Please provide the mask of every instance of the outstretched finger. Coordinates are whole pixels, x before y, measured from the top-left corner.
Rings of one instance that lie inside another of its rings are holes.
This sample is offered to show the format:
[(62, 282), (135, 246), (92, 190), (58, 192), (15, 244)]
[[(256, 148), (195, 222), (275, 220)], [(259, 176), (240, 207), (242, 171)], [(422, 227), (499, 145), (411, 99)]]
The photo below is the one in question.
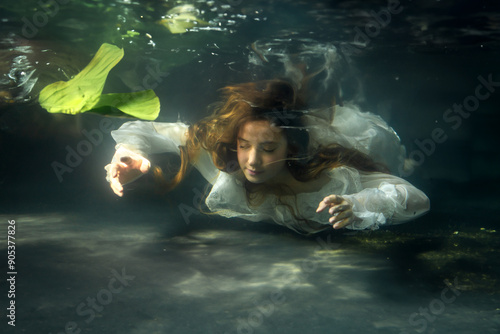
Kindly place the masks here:
[(342, 197), (335, 195), (331, 195), (326, 197), (319, 203), (319, 205), (316, 211), (316, 212), (320, 212), (331, 205), (332, 204), (339, 204), (343, 201)]
[(112, 189), (115, 194), (121, 197), (123, 196), (123, 187), (121, 183), (119, 182), (117, 178), (112, 178), (110, 181), (110, 185)]
[(109, 172), (110, 178), (116, 178), (118, 173), (117, 165), (115, 164), (111, 164), (107, 166), (109, 166)]
[(341, 205), (336, 205), (332, 206), (329, 210), (329, 213), (332, 215), (337, 214), (339, 213), (350, 209), (350, 206), (347, 204), (339, 204)]
[(329, 222), (333, 224), (334, 223), (339, 222), (347, 218), (353, 217), (351, 216), (353, 215), (352, 211), (345, 211), (341, 212), (336, 215), (332, 216), (329, 220)]
[(327, 204), (340, 204), (343, 200), (344, 199), (340, 196), (336, 195), (330, 195), (326, 197), (322, 200)]
[(112, 178), (116, 178), (118, 175), (118, 171), (119, 173), (120, 169), (125, 169), (129, 167), (124, 163), (120, 162), (119, 163), (111, 164), (110, 169), (110, 174)]
[(141, 164), (139, 169), (143, 174), (148, 172), (151, 166), (151, 163), (146, 159), (142, 159)]
[(353, 218), (351, 214), (350, 216), (346, 217), (343, 219), (333, 224), (333, 228), (336, 229), (340, 229), (352, 223), (352, 220)]

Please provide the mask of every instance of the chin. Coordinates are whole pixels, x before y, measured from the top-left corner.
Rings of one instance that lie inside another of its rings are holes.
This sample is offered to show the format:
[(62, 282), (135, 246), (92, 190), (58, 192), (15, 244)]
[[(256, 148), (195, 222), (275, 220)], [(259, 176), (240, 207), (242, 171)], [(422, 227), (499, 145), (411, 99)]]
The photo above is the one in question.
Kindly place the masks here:
[(252, 183), (256, 184), (260, 184), (265, 182), (265, 180), (257, 179), (259, 178), (250, 177), (246, 177), (246, 180)]
[(245, 177), (247, 180), (248, 181), (255, 184), (260, 184), (265, 182), (268, 181), (267, 178), (258, 177), (250, 175), (245, 174)]

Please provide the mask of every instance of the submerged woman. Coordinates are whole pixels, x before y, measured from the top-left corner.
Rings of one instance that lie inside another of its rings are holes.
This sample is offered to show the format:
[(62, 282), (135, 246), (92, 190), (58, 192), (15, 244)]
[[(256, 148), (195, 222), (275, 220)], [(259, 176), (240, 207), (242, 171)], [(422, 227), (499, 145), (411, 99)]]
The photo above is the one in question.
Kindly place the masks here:
[(226, 217), (238, 217), (253, 221), (272, 221), (301, 233), (314, 233), (328, 228), (377, 229), (380, 225), (402, 223), (420, 216), (429, 210), (429, 201), (425, 194), (404, 180), (389, 174), (389, 168), (396, 169), (404, 158), (404, 151), (395, 132), (379, 117), (351, 108), (330, 108), (319, 111), (306, 110), (293, 86), (284, 81), (272, 80), (224, 87), (223, 100), (217, 105), (213, 114), (191, 126), (180, 123), (128, 122), (111, 134), (117, 142), (117, 150), (111, 163), (105, 167), (112, 190), (119, 196), (123, 196), (123, 185), (134, 180), (151, 169), (149, 154), (172, 152), (180, 154), (181, 166), (174, 178), (166, 182), (166, 190), (173, 189), (186, 175), (190, 166), (194, 166), (213, 187), (204, 202), (211, 211)]

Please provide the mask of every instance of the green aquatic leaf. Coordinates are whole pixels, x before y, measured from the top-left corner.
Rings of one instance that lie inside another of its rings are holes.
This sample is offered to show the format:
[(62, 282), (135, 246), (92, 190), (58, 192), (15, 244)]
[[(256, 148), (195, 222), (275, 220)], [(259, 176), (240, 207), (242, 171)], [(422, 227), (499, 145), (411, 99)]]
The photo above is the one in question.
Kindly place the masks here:
[(177, 6), (168, 11), (166, 17), (159, 22), (169, 29), (171, 33), (175, 34), (184, 33), (188, 31), (188, 30), (197, 26), (208, 26), (208, 23), (204, 21), (199, 18), (199, 10), (190, 4), (183, 5)]
[(175, 34), (184, 33), (193, 28), (197, 26), (207, 26), (208, 23), (192, 15), (188, 14), (181, 14), (173, 18), (164, 19), (160, 22), (171, 31), (171, 33)]
[(55, 113), (78, 114), (92, 109), (99, 101), (109, 71), (121, 60), (124, 55), (124, 50), (110, 44), (103, 43), (89, 64), (79, 73), (75, 77), (68, 81), (59, 81), (45, 87), (40, 93), (39, 98), (39, 102), (41, 106), (51, 113)]
[(133, 117), (146, 120), (154, 120), (158, 117), (160, 110), (160, 102), (153, 90), (146, 90), (142, 91), (127, 93), (102, 94), (98, 102), (90, 112), (96, 113), (109, 116), (122, 117)]
[(73, 115), (89, 111), (103, 115), (121, 117), (133, 117), (148, 120), (154, 120), (158, 117), (160, 110), (160, 101), (152, 89), (138, 92), (110, 94), (101, 95), (109, 71), (125, 56), (123, 50), (113, 45), (104, 43), (89, 64), (71, 80), (56, 82), (47, 86), (40, 92), (39, 101), (40, 105), (51, 113), (64, 113)]
[(133, 30), (127, 30), (127, 33), (122, 35), (122, 38), (132, 38), (136, 36), (139, 36), (140, 34), (140, 33)]

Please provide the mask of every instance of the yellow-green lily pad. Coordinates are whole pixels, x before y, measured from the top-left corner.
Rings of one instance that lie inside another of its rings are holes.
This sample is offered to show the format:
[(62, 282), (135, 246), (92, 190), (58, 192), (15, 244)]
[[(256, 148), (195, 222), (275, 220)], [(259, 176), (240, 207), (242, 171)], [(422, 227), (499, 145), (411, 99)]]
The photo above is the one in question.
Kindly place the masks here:
[(158, 117), (160, 109), (160, 102), (154, 91), (150, 90), (128, 93), (108, 94), (102, 95), (102, 91), (109, 72), (124, 56), (124, 50), (110, 44), (104, 43), (89, 64), (71, 80), (56, 82), (47, 86), (40, 92), (39, 101), (41, 106), (51, 113), (62, 113), (75, 115), (83, 112), (92, 111), (103, 115), (123, 117), (133, 117), (152, 121)]
[(198, 16), (200, 11), (190, 4), (183, 5), (177, 6), (168, 11), (166, 17), (159, 22), (169, 29), (171, 33), (175, 34), (184, 33), (188, 31), (188, 30), (197, 26), (208, 26), (208, 23), (202, 20)]
[(104, 43), (99, 49), (89, 64), (79, 73), (69, 81), (59, 81), (45, 87), (40, 93), (39, 98), (39, 102), (41, 106), (51, 113), (55, 113), (78, 114), (92, 109), (99, 100), (109, 71), (121, 60), (124, 54), (124, 50), (110, 44)]
[[(160, 110), (160, 102), (153, 90), (144, 90), (146, 91), (141, 91), (129, 93), (103, 94), (98, 102), (90, 112), (93, 112), (109, 116), (124, 117), (130, 117), (130, 116), (146, 120), (154, 120), (158, 117)], [(112, 109), (104, 108), (104, 107), (109, 107)]]

